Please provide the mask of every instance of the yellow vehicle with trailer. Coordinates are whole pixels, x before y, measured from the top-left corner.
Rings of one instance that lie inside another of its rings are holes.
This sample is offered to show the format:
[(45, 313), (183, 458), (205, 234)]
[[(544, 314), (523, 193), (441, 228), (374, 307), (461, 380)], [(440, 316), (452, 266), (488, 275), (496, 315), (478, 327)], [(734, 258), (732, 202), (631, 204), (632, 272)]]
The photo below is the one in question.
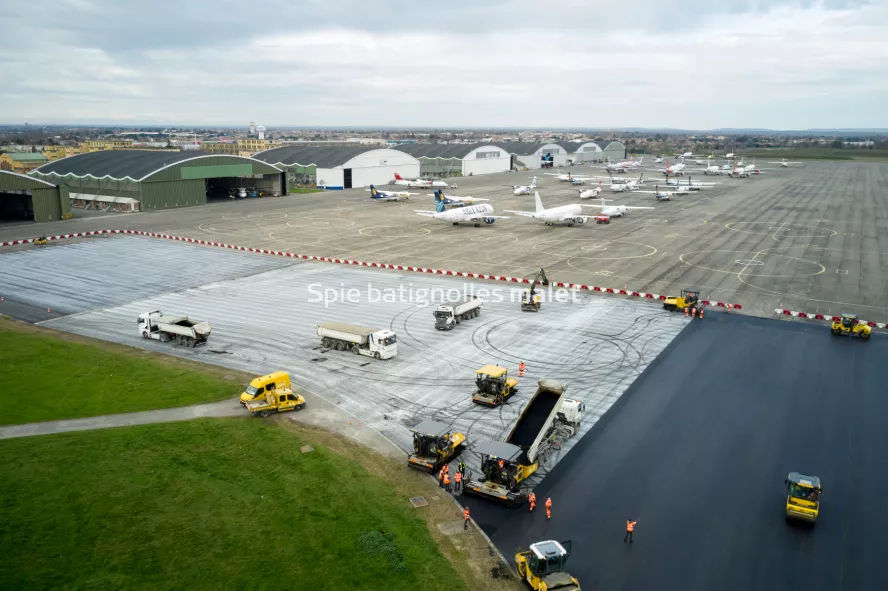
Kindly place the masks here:
[(476, 371), (476, 389), (473, 395), (473, 402), (493, 407), (498, 406), (503, 403), (515, 393), (517, 389), (518, 380), (514, 378), (508, 378), (508, 369), (495, 365), (486, 365)]
[(288, 372), (278, 371), (270, 374), (258, 377), (252, 380), (245, 390), (240, 396), (240, 404), (245, 406), (247, 402), (258, 399), (265, 399), (266, 394), (277, 390), (290, 389), (291, 385), (291, 380)]
[(515, 558), (516, 567), (520, 578), (525, 581), (536, 591), (581, 591), (580, 583), (577, 579), (565, 571), (566, 562), (570, 555), (571, 541), (559, 542), (551, 540), (532, 544), (528, 550), (516, 553)]
[(305, 399), (300, 395), (293, 392), (288, 388), (283, 388), (267, 392), (263, 398), (251, 400), (245, 404), (245, 408), (253, 415), (259, 414), (262, 417), (267, 417), (274, 413), (278, 413), (290, 411), (301, 410), (305, 405)]
[(670, 296), (665, 299), (663, 305), (665, 310), (675, 310), (682, 311), (688, 308), (693, 311), (702, 305), (701, 300), (701, 288), (687, 288), (681, 290), (681, 296)]
[(448, 464), (459, 455), (465, 446), (466, 437), (463, 433), (455, 432), (445, 424), (431, 420), (424, 420), (412, 429), (413, 437), (414, 452), (408, 457), (408, 466), (417, 469), (436, 473), (444, 464)]
[(831, 324), (831, 330), (833, 335), (857, 336), (863, 340), (869, 340), (872, 330), (869, 325), (860, 322), (857, 316), (852, 314), (843, 313), (841, 317), (837, 320), (834, 318)]
[(790, 472), (785, 482), (787, 488), (785, 510), (786, 521), (799, 520), (814, 525), (819, 515), (819, 500), (822, 490), (819, 477), (805, 475), (795, 472)]

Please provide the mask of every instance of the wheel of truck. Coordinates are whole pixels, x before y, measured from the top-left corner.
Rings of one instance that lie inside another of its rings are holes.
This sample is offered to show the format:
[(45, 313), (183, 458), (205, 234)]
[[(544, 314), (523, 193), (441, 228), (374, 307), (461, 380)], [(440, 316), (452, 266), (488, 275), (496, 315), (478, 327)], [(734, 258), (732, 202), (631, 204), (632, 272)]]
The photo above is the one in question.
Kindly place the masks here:
[(264, 410), (260, 412), (260, 416), (264, 418), (266, 418), (271, 415), (271, 411), (269, 410)]
[(861, 332), (860, 334), (860, 338), (864, 340), (868, 340), (870, 337), (871, 332)]
[(322, 346), (325, 348), (331, 348), (331, 341), (327, 338), (323, 338), (322, 341)]
[(377, 351), (376, 353), (375, 351), (373, 355), (376, 360), (381, 359), (381, 356), (379, 352)]
[(832, 328), (832, 334), (837, 335), (839, 335), (841, 331), (839, 328)]
[(142, 337), (148, 339), (146, 338), (150, 338), (150, 335), (148, 331), (143, 331), (142, 333)]
[(352, 350), (353, 353), (357, 355), (358, 354), (360, 353), (358, 345), (353, 345)]

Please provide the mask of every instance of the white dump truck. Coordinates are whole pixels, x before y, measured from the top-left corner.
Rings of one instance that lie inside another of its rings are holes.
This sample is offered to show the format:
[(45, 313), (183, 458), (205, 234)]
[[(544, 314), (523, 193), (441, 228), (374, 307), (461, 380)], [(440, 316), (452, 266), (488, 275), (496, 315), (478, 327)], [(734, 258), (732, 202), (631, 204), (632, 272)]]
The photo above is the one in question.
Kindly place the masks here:
[(171, 342), (190, 347), (194, 347), (206, 342), (211, 332), (211, 327), (209, 323), (189, 320), (188, 316), (178, 315), (164, 315), (161, 311), (157, 310), (140, 314), (138, 320), (139, 331), (143, 338), (157, 339), (163, 342)]
[(322, 344), (326, 349), (349, 350), (356, 354), (371, 356), (377, 359), (388, 359), (397, 356), (397, 335), (391, 331), (365, 328), (357, 326), (332, 322), (317, 325), (317, 334), (322, 340)]
[(442, 304), (437, 307), (434, 312), (435, 324), (436, 329), (443, 330), (452, 330), (455, 326), (463, 320), (476, 317), (480, 314), (483, 301), (473, 296), (453, 305), (449, 304)]

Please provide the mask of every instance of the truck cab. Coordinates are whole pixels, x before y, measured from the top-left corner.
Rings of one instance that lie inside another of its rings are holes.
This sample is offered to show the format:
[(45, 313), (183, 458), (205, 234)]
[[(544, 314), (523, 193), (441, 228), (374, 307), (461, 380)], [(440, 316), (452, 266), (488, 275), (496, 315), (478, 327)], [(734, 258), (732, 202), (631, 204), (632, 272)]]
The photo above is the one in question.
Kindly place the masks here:
[(264, 399), (267, 393), (290, 388), (291, 384), (289, 373), (279, 371), (253, 379), (242, 394), (240, 396), (240, 403), (245, 406), (247, 402), (258, 399)]
[(305, 401), (302, 396), (293, 392), (288, 388), (279, 389), (267, 392), (264, 397), (255, 399), (246, 403), (245, 407), (249, 410), (251, 414), (258, 414), (263, 417), (269, 416), (273, 413), (277, 413), (289, 411), (300, 410), (305, 406)]
[(819, 515), (819, 498), (822, 491), (819, 476), (808, 476), (795, 472), (790, 472), (785, 482), (787, 487), (785, 511), (787, 521), (794, 520), (800, 520), (814, 525)]
[(380, 330), (370, 334), (369, 348), (375, 358), (380, 359), (388, 359), (396, 356), (398, 351), (397, 340), (396, 333), (386, 330)]

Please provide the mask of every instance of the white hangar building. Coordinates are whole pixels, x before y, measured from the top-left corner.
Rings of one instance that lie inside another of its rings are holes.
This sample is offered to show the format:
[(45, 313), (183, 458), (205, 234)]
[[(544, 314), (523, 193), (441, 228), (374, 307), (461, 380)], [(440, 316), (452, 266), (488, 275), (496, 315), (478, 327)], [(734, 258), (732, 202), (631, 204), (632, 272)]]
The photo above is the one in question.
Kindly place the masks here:
[(573, 163), (592, 162), (601, 162), (604, 158), (604, 152), (599, 144), (592, 141), (586, 142), (559, 142), (568, 152), (568, 160), (572, 160)]
[(407, 153), (419, 159), (421, 163), (421, 176), (469, 176), (509, 171), (511, 167), (511, 154), (496, 145), (484, 144), (401, 144), (397, 149)]
[(524, 142), (505, 142), (495, 144), (512, 155), (513, 168), (540, 169), (543, 165), (543, 159), (551, 156), (554, 167), (565, 166), (570, 155), (565, 147), (556, 143)]
[(288, 185), (295, 184), (297, 178), (304, 179), (311, 179), (316, 186), (330, 190), (339, 190), (389, 184), (398, 172), (403, 178), (415, 178), (420, 176), (420, 161), (411, 155), (396, 149), (382, 148), (338, 146), (298, 146), (292, 145), (272, 149), (254, 154), (253, 158), (287, 171)]

